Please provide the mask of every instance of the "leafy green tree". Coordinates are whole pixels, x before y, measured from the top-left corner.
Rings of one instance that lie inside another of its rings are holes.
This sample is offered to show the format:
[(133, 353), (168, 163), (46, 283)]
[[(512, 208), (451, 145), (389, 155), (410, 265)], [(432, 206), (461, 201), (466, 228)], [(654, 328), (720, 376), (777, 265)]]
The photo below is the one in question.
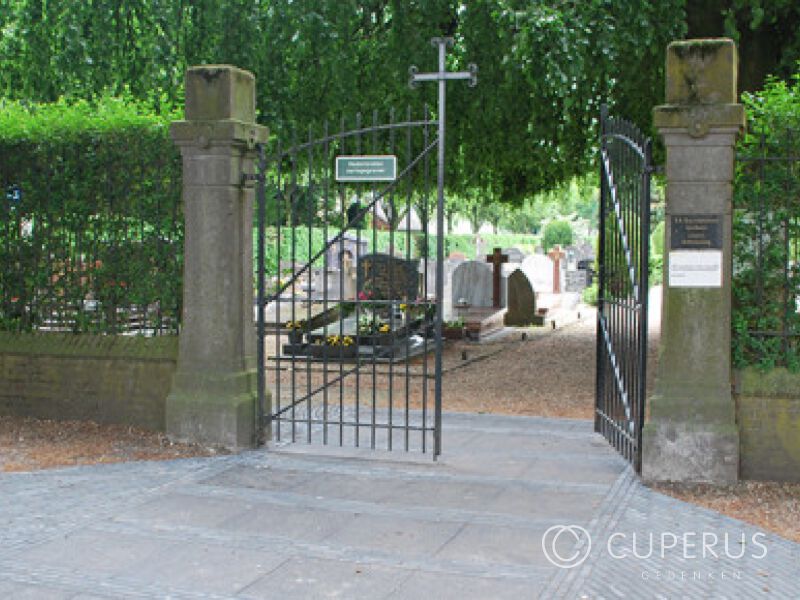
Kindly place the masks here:
[(549, 223), (545, 226), (542, 243), (545, 250), (548, 250), (557, 245), (564, 247), (571, 245), (573, 240), (573, 232), (572, 227), (569, 222), (557, 220)]
[(739, 86), (741, 90), (754, 91), (762, 89), (770, 74), (788, 81), (794, 71), (795, 63), (800, 57), (800, 4), (794, 0), (686, 0), (688, 34), (690, 38), (718, 37), (725, 36), (735, 39), (742, 59), (739, 66)]
[[(670, 0), (654, 3), (643, 0), (532, 3), (519, 0), (428, 0), (419, 3), (402, 0), (277, 0), (254, 2), (247, 0), (0, 0), (0, 95), (14, 99), (52, 101), (61, 96), (91, 99), (104, 92), (127, 93), (158, 106), (181, 102), (183, 75), (188, 64), (229, 62), (253, 71), (259, 80), (257, 104), (261, 120), (288, 144), (292, 124), (302, 125), (301, 139), (312, 129), (317, 135), (325, 119), (362, 110), (361, 125), (384, 120), (389, 106), (435, 104), (435, 86), (425, 85), (411, 91), (405, 84), (411, 63), (425, 70), (436, 68), (436, 56), (428, 41), (434, 36), (453, 35), (457, 44), (449, 56), (449, 69), (465, 69), (469, 61), (480, 64), (480, 84), (470, 91), (458, 83), (449, 95), (448, 184), (457, 194), (476, 189), (498, 201), (520, 204), (527, 196), (587, 171), (593, 157), (597, 114), (601, 101), (609, 101), (617, 110), (646, 127), (652, 105), (661, 99), (663, 51), (668, 41), (682, 35), (684, 28), (683, 0)], [(354, 127), (359, 121), (354, 118), (330, 127)]]

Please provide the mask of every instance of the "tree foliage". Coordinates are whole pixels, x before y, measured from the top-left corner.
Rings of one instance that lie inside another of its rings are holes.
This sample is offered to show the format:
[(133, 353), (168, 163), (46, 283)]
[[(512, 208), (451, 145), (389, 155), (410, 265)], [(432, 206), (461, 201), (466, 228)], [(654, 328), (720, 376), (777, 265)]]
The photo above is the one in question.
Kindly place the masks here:
[(793, 72), (795, 63), (800, 57), (800, 4), (795, 0), (687, 0), (687, 20), (689, 37), (700, 38), (725, 36), (733, 38), (736, 42), (742, 59), (739, 66), (739, 90), (755, 91), (761, 90), (771, 74), (788, 80)]
[(646, 128), (652, 106), (661, 100), (664, 47), (684, 33), (684, 0), (603, 0), (530, 2), (521, 0), (261, 0), (92, 0), (0, 0), (0, 94), (8, 98), (51, 102), (61, 96), (92, 98), (104, 91), (129, 94), (156, 104), (181, 100), (183, 73), (188, 64), (231, 63), (250, 70), (257, 76), (259, 118), (277, 134), (285, 134), (290, 123), (307, 128), (343, 112), (363, 111), (368, 122), (372, 109), (380, 108), (384, 119), (388, 107), (435, 100), (435, 86), (427, 84), (414, 91), (406, 86), (410, 64), (427, 71), (435, 67), (435, 53), (429, 42), (432, 36), (451, 35), (457, 40), (448, 67), (463, 70), (470, 61), (480, 65), (480, 84), (473, 90), (460, 83), (450, 85), (448, 119), (449, 182), (454, 189), (479, 189), (495, 201), (515, 201), (586, 172), (591, 162), (599, 104), (605, 101)]
[(573, 232), (571, 224), (566, 221), (556, 220), (549, 223), (545, 226), (542, 244), (545, 250), (549, 250), (557, 245), (564, 247), (571, 245), (573, 240)]

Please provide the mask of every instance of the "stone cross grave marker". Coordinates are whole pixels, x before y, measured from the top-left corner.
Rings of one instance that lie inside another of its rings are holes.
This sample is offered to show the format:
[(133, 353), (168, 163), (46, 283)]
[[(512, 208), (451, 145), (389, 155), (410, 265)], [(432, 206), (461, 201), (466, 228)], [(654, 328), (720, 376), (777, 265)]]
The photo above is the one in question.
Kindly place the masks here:
[(376, 299), (393, 299), (415, 300), (419, 295), (419, 284), (418, 261), (399, 258), (386, 254), (371, 254), (361, 257), (357, 264), (357, 289), (360, 293), (365, 287), (372, 290)]
[(547, 255), (553, 262), (553, 293), (561, 293), (561, 261), (566, 255), (560, 245), (556, 245), (549, 251)]
[(493, 302), (492, 306), (497, 309), (501, 308), (501, 288), (502, 264), (508, 262), (509, 257), (505, 254), (503, 254), (500, 248), (496, 247), (491, 255), (487, 255), (486, 261), (493, 265)]

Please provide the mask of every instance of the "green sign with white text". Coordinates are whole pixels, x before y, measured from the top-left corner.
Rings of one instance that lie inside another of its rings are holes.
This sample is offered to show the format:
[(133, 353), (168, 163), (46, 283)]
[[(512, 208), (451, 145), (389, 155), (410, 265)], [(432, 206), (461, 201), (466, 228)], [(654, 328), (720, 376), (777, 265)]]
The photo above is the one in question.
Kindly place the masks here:
[(395, 181), (397, 174), (397, 160), (395, 155), (366, 155), (362, 156), (336, 156), (335, 177), (336, 181), (351, 182)]

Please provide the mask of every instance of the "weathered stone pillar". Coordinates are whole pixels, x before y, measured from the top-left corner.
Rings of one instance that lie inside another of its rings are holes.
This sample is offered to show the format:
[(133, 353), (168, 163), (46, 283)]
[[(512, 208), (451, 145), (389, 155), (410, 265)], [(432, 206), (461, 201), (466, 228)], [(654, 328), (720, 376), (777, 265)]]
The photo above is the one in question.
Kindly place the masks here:
[(733, 482), (737, 480), (739, 443), (731, 385), (732, 187), (736, 139), (744, 124), (744, 109), (737, 101), (737, 54), (735, 44), (726, 38), (671, 43), (667, 52), (666, 105), (655, 108), (654, 121), (664, 139), (667, 151), (666, 227), (663, 304), (660, 358), (654, 394), (650, 401), (650, 419), (643, 431), (643, 479), (653, 481)]
[(172, 123), (171, 134), (183, 157), (183, 205), (185, 224), (183, 311), (177, 370), (166, 406), (166, 430), (173, 438), (234, 448), (251, 447), (257, 443), (259, 434), (256, 422), (255, 367), (255, 335), (253, 317), (253, 189), (242, 184), (242, 173), (254, 173), (255, 143), (267, 140), (267, 128), (255, 124), (255, 79), (251, 73), (227, 65), (191, 67), (187, 72), (185, 86), (185, 120)]

